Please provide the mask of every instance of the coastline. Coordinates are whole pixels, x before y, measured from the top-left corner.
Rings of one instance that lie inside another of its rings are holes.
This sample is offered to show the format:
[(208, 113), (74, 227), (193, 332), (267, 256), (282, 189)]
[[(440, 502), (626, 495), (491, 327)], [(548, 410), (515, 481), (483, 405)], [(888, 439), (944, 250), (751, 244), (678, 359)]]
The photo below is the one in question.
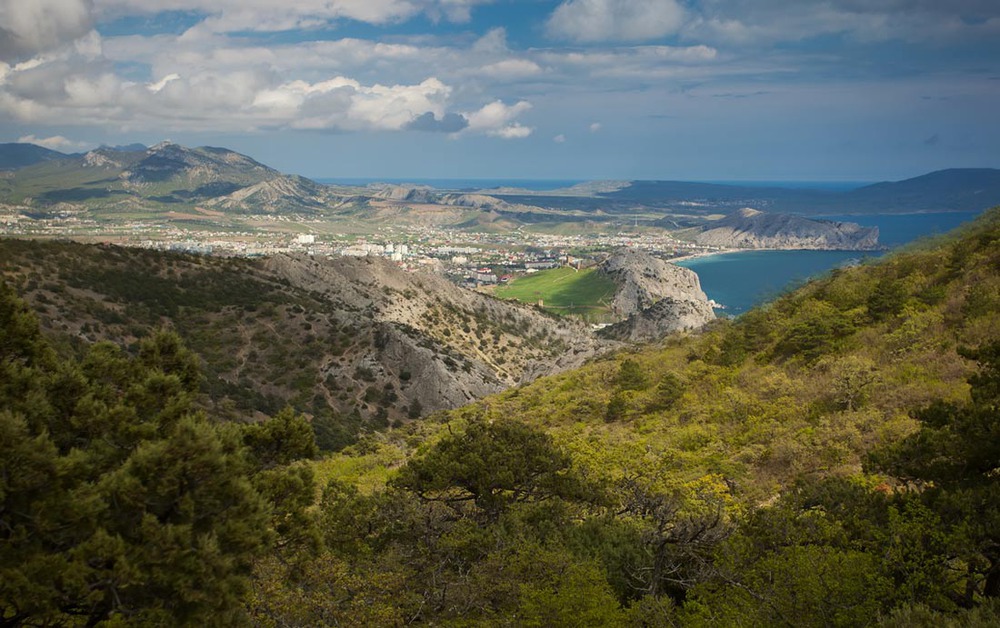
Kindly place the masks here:
[(797, 251), (834, 252), (857, 253), (862, 255), (870, 253), (884, 253), (891, 250), (896, 247), (882, 246), (875, 249), (848, 249), (826, 248), (787, 247), (777, 248), (732, 248), (688, 254), (664, 260), (671, 263), (687, 261), (711, 256), (735, 253), (762, 252), (788, 252)]
[(671, 258), (663, 261), (671, 263), (686, 261), (699, 258), (717, 255), (756, 250), (783, 250), (781, 249), (734, 249), (722, 249), (715, 251), (708, 251), (693, 253)]

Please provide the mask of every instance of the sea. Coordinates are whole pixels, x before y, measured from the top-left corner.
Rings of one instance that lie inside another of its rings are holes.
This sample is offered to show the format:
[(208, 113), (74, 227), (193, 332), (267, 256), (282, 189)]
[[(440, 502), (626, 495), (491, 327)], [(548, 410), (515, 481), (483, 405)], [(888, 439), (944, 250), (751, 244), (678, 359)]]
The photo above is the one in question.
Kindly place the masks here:
[[(813, 278), (841, 266), (857, 264), (866, 259), (879, 256), (885, 252), (829, 251), (748, 251), (705, 256), (682, 261), (677, 264), (695, 271), (707, 296), (723, 307), (716, 312), (721, 315), (736, 316), (756, 306), (767, 302)], [(866, 226), (879, 226), (879, 242), (891, 250), (925, 237), (943, 234), (976, 217), (980, 212), (945, 212), (940, 213), (819, 216), (828, 220), (853, 222)]]

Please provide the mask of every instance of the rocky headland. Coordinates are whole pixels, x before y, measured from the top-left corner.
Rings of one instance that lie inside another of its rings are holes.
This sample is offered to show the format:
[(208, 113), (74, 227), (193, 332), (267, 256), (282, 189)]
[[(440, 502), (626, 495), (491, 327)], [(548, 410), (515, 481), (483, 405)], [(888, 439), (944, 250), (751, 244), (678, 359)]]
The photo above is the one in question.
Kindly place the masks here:
[(697, 244), (724, 248), (751, 249), (805, 249), (828, 250), (878, 250), (879, 227), (863, 227), (855, 223), (811, 219), (796, 215), (764, 212), (745, 207), (722, 219), (704, 226), (693, 238)]
[(624, 319), (602, 330), (600, 337), (625, 341), (646, 341), (655, 340), (674, 332), (696, 329), (715, 318), (714, 310), (701, 288), (699, 278), (695, 272), (661, 260), (645, 252), (636, 250), (620, 250), (603, 262), (597, 270), (619, 286), (612, 300), (612, 309)]

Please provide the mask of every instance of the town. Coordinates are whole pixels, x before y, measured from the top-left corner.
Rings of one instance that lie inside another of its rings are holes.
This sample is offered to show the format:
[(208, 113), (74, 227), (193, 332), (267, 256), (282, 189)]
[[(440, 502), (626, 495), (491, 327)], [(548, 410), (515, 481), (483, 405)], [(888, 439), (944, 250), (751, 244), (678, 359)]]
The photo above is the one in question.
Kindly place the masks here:
[(592, 265), (617, 248), (641, 249), (666, 259), (716, 252), (722, 247), (700, 245), (675, 238), (662, 230), (622, 227), (628, 231), (567, 235), (537, 233), (523, 227), (507, 233), (472, 232), (423, 226), (376, 226), (365, 232), (349, 233), (344, 224), (275, 216), (263, 216), (260, 222), (277, 228), (257, 228), (251, 227), (198, 229), (167, 222), (125, 221), (115, 224), (62, 215), (52, 218), (28, 220), (14, 216), (0, 216), (0, 237), (63, 239), (217, 256), (260, 257), (281, 254), (300, 254), (328, 258), (344, 256), (386, 258), (407, 271), (424, 270), (444, 274), (456, 283), (476, 287), (505, 283), (515, 276), (564, 265), (584, 268)]

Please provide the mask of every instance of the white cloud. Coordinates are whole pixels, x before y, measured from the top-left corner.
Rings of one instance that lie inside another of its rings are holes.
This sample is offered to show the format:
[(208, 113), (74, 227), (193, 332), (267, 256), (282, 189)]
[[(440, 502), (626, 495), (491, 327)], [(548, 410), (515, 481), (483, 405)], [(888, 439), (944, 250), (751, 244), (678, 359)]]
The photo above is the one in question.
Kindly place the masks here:
[(33, 135), (25, 135), (17, 139), (17, 143), (28, 143), (33, 144), (54, 150), (60, 150), (81, 148), (87, 145), (86, 143), (73, 141), (61, 135), (57, 135), (45, 138), (40, 138)]
[(566, 142), (566, 138), (564, 134), (559, 134), (553, 137), (553, 141), (556, 143), (564, 143)]
[(90, 31), (92, 26), (91, 0), (0, 0), (0, 59), (13, 59), (27, 57), (50, 50), (84, 35)]
[(487, 132), (488, 135), (499, 137), (503, 139), (521, 139), (530, 136), (534, 130), (532, 127), (526, 127), (516, 122), (505, 127)]
[(425, 10), (432, 19), (436, 19), (439, 13), (443, 13), (450, 22), (461, 23), (469, 22), (471, 18), (471, 11), (474, 6), (481, 4), (489, 4), (494, 0), (436, 0), (438, 1), (424, 2), (422, 4), (427, 5)]
[(444, 115), (451, 89), (436, 78), (428, 79), (417, 85), (365, 86), (355, 81), (339, 77), (328, 81), (313, 85), (298, 82), (278, 88), (292, 101), (301, 95), (300, 112), (313, 114), (291, 122), (292, 128), (338, 128), (344, 130), (379, 130), (392, 131), (405, 129), (416, 117), (429, 112), (440, 118)]
[(526, 101), (520, 101), (512, 105), (506, 105), (499, 99), (484, 106), (479, 110), (465, 115), (469, 121), (469, 130), (474, 131), (483, 130), (487, 131), (501, 128), (518, 116), (531, 108), (531, 104)]
[(550, 35), (556, 38), (582, 42), (621, 41), (644, 41), (658, 38), (677, 32), (684, 23), (685, 11), (676, 0), (566, 0), (556, 8), (546, 24)]
[(488, 135), (505, 139), (517, 139), (527, 137), (535, 130), (531, 127), (524, 126), (514, 120), (521, 114), (531, 109), (531, 104), (526, 101), (520, 101), (512, 105), (507, 105), (498, 99), (486, 105), (475, 112), (464, 114), (469, 123), (466, 132), (480, 132)]
[(147, 85), (148, 90), (154, 93), (161, 91), (169, 82), (180, 79), (180, 75), (176, 73), (170, 73), (158, 81)]
[(599, 122), (594, 122), (589, 125), (589, 132), (594, 133), (599, 132), (603, 125)]
[(279, 128), (311, 130), (380, 131), (426, 130), (432, 120), (435, 130), (456, 133), (480, 133), (507, 139), (528, 136), (533, 130), (514, 121), (532, 106), (524, 100), (508, 105), (497, 99), (466, 115), (456, 111), (452, 87), (434, 76), (417, 83), (369, 83), (340, 74), (311, 80), (285, 78), (288, 74), (255, 62), (240, 68), (235, 56), (219, 51), (224, 61), (217, 64), (197, 55), (172, 67), (179, 69), (147, 83), (133, 82), (115, 74), (108, 60), (90, 61), (68, 54), (12, 67), (0, 63), (0, 115), (28, 123), (57, 126), (70, 119), (76, 124), (135, 129), (241, 132)]

